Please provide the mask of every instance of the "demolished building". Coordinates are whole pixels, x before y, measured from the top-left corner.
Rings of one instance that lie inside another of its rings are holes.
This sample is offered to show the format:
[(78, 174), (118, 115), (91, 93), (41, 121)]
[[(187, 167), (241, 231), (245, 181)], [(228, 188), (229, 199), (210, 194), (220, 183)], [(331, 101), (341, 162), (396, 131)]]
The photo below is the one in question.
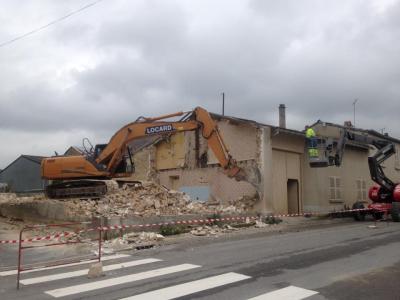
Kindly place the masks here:
[[(299, 213), (311, 211), (334, 211), (349, 207), (356, 201), (368, 202), (367, 193), (368, 189), (373, 183), (369, 176), (367, 157), (374, 150), (364, 145), (347, 145), (342, 166), (319, 169), (309, 167), (304, 132), (286, 128), (283, 113), (279, 127), (239, 118), (212, 114), (218, 125), (232, 155), (247, 172), (260, 177), (259, 191), (249, 183), (228, 178), (222, 173), (215, 158), (203, 138), (197, 131), (174, 134), (152, 146), (143, 149), (134, 155), (140, 158), (141, 169), (134, 176), (153, 180), (169, 188), (186, 192), (194, 199), (213, 201), (226, 204), (245, 199), (254, 199), (253, 211), (265, 213)], [(319, 121), (312, 125), (318, 135), (337, 138), (343, 126)], [(398, 153), (385, 163), (388, 175), (396, 181), (400, 179), (400, 165)], [(381, 138), (390, 138), (399, 150), (400, 141), (387, 136)], [(378, 132), (361, 130), (367, 134), (376, 135)]]

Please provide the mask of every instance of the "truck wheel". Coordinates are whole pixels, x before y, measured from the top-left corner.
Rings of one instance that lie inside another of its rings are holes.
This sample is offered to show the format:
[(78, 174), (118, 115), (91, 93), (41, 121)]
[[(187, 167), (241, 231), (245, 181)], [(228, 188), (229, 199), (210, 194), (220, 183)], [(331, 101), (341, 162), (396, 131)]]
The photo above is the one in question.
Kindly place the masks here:
[[(364, 211), (356, 211), (354, 212), (353, 213), (353, 217), (355, 221), (365, 221), (366, 212)], [(363, 203), (359, 202), (355, 202), (352, 207), (352, 209), (364, 209), (364, 207)]]
[(393, 202), (392, 205), (391, 212), (392, 220), (395, 222), (399, 222), (400, 220), (400, 203), (398, 202)]

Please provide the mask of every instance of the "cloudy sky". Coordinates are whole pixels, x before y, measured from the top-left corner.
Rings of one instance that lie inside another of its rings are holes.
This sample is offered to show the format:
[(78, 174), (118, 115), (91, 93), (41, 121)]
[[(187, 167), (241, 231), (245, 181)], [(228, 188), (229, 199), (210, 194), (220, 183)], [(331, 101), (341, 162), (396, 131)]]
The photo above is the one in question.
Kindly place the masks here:
[[(226, 93), (226, 114), (276, 125), (278, 121), (277, 107), (281, 103), (286, 103), (288, 128), (299, 129), (319, 119), (342, 124), (344, 120), (353, 120), (353, 100), (359, 98), (356, 107), (356, 125), (364, 128), (387, 131), (395, 137), (400, 137), (399, 115), (400, 97), (400, 1), (388, 0), (363, 1), (343, 0), (209, 0), (103, 0), (87, 9), (43, 30), (12, 43), (0, 47), (0, 169), (21, 154), (50, 155), (57, 151), (61, 153), (70, 145), (80, 145), (83, 137), (88, 137), (95, 143), (105, 143), (118, 128), (142, 115), (153, 116), (202, 106), (213, 112), (221, 112), (221, 91)], [(0, 45), (6, 42), (51, 22), (93, 2), (89, 0), (58, 1), (54, 0), (0, 0)]]

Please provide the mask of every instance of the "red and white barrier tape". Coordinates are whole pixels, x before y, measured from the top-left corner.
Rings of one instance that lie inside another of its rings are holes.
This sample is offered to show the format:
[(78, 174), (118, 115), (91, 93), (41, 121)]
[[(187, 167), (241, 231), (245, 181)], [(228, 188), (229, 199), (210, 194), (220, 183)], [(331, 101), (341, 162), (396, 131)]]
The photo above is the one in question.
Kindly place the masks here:
[(351, 212), (366, 211), (373, 210), (369, 208), (365, 208), (363, 209), (357, 209), (345, 210), (330, 212), (309, 212), (294, 214), (285, 214), (273, 215), (270, 217), (292, 217), (301, 216), (324, 215), (335, 214)]
[[(123, 225), (117, 225), (98, 227), (95, 229), (93, 228), (76, 232), (65, 232), (47, 236), (43, 237), (37, 237), (25, 239), (21, 240), (22, 243), (26, 243), (42, 241), (47, 240), (53, 240), (69, 236), (76, 234), (98, 230), (106, 231), (113, 230), (133, 228), (144, 228), (164, 226), (173, 225), (189, 225), (204, 224), (216, 222), (242, 221), (259, 219), (259, 217), (251, 216), (241, 216), (239, 217), (224, 217), (220, 218), (200, 219), (186, 220), (165, 222), (155, 223), (141, 224)], [(319, 212), (314, 212), (294, 214), (282, 214), (268, 216), (271, 218), (290, 217), (304, 216), (322, 215), (342, 213), (351, 212), (364, 211), (368, 211), (372, 209), (367, 208), (362, 209), (355, 209), (339, 211), (323, 213)], [(19, 240), (0, 240), (0, 244), (14, 244), (19, 243)]]
[(247, 216), (248, 217), (241, 216), (243, 217), (226, 217), (220, 218), (200, 219), (188, 220), (174, 221), (157, 223), (145, 224), (120, 225), (114, 225), (110, 226), (98, 227), (99, 230), (103, 230), (104, 231), (120, 229), (135, 228), (142, 228), (155, 227), (173, 225), (183, 225), (204, 224), (218, 222), (237, 221), (249, 219), (258, 219), (258, 217), (250, 216), (251, 217)]
[[(24, 243), (29, 242), (35, 242), (47, 240), (51, 240), (58, 239), (62, 237), (71, 236), (69, 235), (75, 234), (72, 232), (65, 232), (61, 233), (58, 233), (56, 234), (43, 237), (37, 237), (20, 240)], [(19, 240), (0, 240), (0, 244), (14, 244), (19, 243)]]

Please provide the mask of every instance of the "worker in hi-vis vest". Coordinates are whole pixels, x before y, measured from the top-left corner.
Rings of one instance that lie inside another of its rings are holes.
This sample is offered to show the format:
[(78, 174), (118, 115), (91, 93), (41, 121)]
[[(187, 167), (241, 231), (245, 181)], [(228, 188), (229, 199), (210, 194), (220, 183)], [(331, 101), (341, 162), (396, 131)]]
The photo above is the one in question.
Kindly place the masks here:
[(312, 127), (306, 126), (306, 135), (308, 147), (308, 151), (309, 157), (318, 157), (319, 155), (319, 153), (317, 147), (317, 140), (315, 132)]

